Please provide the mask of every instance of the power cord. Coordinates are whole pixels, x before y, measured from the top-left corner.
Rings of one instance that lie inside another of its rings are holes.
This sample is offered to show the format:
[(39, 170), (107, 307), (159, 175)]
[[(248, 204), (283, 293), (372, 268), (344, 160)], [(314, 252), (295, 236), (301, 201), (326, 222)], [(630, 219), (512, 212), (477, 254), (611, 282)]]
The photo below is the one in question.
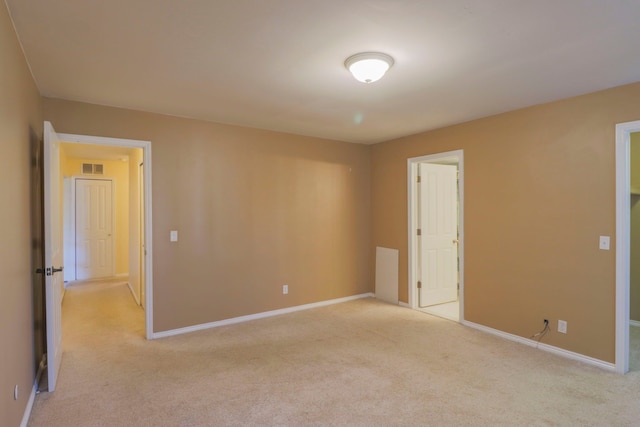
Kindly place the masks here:
[(544, 335), (550, 331), (548, 319), (544, 319), (544, 328), (539, 332), (535, 334), (530, 337), (532, 339), (536, 339), (537, 337), (537, 341), (539, 344), (541, 340)]

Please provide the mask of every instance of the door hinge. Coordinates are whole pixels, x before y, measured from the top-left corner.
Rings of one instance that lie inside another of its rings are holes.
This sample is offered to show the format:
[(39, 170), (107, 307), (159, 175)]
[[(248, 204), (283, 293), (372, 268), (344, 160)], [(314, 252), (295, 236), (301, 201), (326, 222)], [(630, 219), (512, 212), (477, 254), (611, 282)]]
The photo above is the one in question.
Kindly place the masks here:
[(417, 229), (417, 235), (420, 236), (421, 236), (421, 229)]
[(417, 288), (420, 289), (422, 288), (422, 284), (421, 281), (418, 281), (417, 284)]
[(417, 177), (417, 183), (421, 183), (421, 177), (419, 174)]

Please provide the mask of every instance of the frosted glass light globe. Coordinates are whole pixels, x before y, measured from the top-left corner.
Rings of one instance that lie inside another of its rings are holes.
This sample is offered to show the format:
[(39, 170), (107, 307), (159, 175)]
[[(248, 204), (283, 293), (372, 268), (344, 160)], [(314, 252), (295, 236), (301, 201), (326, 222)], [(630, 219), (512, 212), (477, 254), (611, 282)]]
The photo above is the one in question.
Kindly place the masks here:
[(346, 67), (358, 81), (365, 83), (371, 83), (376, 81), (383, 77), (388, 70), (394, 63), (393, 59), (388, 55), (382, 53), (368, 52), (366, 53), (359, 53), (348, 58), (345, 62)]

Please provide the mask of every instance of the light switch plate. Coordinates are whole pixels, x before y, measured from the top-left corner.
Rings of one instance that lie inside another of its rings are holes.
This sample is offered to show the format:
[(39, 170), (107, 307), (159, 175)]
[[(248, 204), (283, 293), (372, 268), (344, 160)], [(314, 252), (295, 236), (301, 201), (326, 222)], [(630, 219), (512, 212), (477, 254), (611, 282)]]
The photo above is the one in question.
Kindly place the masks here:
[(599, 249), (602, 250), (610, 250), (610, 237), (608, 236), (600, 236), (599, 243)]
[(177, 242), (178, 240), (178, 231), (174, 230), (170, 231), (170, 241), (173, 242)]

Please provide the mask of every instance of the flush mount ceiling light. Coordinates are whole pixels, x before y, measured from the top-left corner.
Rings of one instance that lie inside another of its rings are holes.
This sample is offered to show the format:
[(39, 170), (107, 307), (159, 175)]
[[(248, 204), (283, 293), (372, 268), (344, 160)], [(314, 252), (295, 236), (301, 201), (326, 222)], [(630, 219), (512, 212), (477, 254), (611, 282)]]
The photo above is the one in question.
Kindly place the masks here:
[(345, 66), (353, 75), (357, 80), (366, 83), (371, 83), (376, 81), (383, 77), (386, 72), (394, 63), (393, 58), (387, 54), (375, 52), (366, 52), (353, 55), (346, 59)]

